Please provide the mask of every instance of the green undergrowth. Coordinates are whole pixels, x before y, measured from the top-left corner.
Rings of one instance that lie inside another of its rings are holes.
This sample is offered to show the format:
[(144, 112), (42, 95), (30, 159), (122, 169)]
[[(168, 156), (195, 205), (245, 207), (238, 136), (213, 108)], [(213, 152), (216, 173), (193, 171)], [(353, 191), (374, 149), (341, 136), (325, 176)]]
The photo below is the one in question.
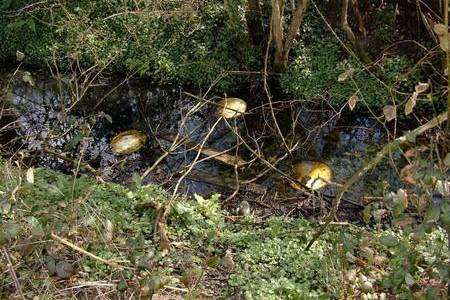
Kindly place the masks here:
[[(7, 1), (0, 3), (0, 61), (15, 61), (17, 50), (25, 54), (24, 63), (41, 67), (56, 66), (60, 69), (69, 72), (74, 65), (86, 69), (92, 66), (111, 72), (122, 74), (135, 74), (149, 77), (157, 83), (191, 85), (204, 88), (210, 85), (221, 74), (230, 70), (246, 71), (258, 65), (258, 53), (250, 44), (244, 22), (230, 22), (228, 13), (221, 1), (209, 1), (192, 3), (178, 0), (140, 1), (107, 0), (93, 1), (80, 0), (72, 1), (50, 1), (50, 3), (34, 0)], [(226, 76), (217, 83), (217, 90), (228, 91), (245, 82), (246, 78), (242, 76)]]
[[(19, 295), (16, 286), (18, 282), (26, 298), (46, 299), (65, 298), (93, 298), (101, 292), (111, 297), (126, 298), (156, 294), (173, 296), (180, 293), (182, 297), (196, 299), (204, 297), (224, 298), (231, 295), (247, 299), (377, 299), (386, 295), (396, 295), (401, 299), (430, 299), (445, 298), (445, 263), (448, 258), (447, 243), (444, 233), (436, 229), (415, 241), (410, 233), (389, 229), (371, 230), (349, 224), (334, 224), (308, 253), (303, 250), (318, 225), (311, 220), (273, 217), (264, 222), (253, 216), (239, 217), (221, 209), (219, 196), (176, 199), (168, 218), (168, 235), (172, 243), (169, 253), (161, 251), (154, 233), (155, 211), (148, 203), (167, 203), (169, 197), (157, 185), (125, 187), (112, 183), (100, 184), (83, 175), (76, 177), (42, 169), (22, 171), (5, 162), (0, 163), (0, 247), (2, 251), (0, 267), (0, 296), (8, 298)], [(119, 264), (123, 268), (108, 265), (58, 241), (51, 233), (103, 259)], [(18, 278), (17, 282), (11, 277), (10, 267)]]

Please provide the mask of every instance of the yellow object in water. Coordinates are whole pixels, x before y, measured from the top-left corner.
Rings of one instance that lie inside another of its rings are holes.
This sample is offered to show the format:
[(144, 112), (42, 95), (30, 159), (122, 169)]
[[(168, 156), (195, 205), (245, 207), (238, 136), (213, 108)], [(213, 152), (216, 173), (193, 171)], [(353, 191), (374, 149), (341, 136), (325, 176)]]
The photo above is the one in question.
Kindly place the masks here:
[[(308, 188), (312, 190), (317, 190), (324, 187), (331, 181), (332, 177), (332, 171), (330, 167), (326, 164), (321, 162), (311, 161), (304, 161), (294, 165), (293, 168), (292, 177), (295, 178), (302, 183)], [(301, 186), (297, 183), (291, 181), (290, 183), (293, 188), (297, 189), (301, 189)]]
[(113, 152), (120, 154), (129, 154), (138, 150), (146, 143), (147, 137), (144, 133), (137, 130), (129, 130), (121, 133), (116, 136), (111, 140), (110, 145)]
[(244, 100), (237, 98), (225, 98), (217, 103), (219, 109), (218, 110), (218, 114), (224, 118), (226, 119), (230, 119), (241, 116), (241, 115), (245, 113), (247, 106), (246, 102)]

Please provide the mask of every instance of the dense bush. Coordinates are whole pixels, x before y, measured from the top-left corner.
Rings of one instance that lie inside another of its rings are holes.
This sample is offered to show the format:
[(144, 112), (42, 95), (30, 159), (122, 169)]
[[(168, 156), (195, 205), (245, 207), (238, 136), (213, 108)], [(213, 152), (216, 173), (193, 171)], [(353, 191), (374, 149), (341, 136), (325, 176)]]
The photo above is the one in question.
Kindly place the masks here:
[(413, 92), (415, 84), (424, 79), (418, 70), (413, 69), (414, 63), (406, 57), (386, 57), (377, 63), (376, 68), (366, 69), (356, 60), (351, 58), (346, 58), (334, 36), (305, 43), (298, 43), (295, 49), (295, 58), (281, 79), (281, 85), (285, 91), (300, 99), (319, 102), (325, 99), (335, 106), (342, 106), (355, 92), (365, 105), (361, 105), (362, 109), (371, 108), (379, 108), (394, 101), (403, 101), (405, 96), (398, 92), (408, 93)]
[[(190, 84), (203, 87), (208, 85), (221, 73), (228, 70), (242, 70), (255, 67), (258, 63), (256, 50), (250, 45), (244, 22), (229, 22), (229, 16), (221, 2), (211, 1), (199, 4), (182, 1), (141, 2), (137, 3), (117, 0), (86, 1), (82, 0), (57, 2), (41, 4), (34, 0), (7, 1), (2, 4), (0, 18), (0, 60), (7, 61), (14, 58), (17, 50), (25, 54), (27, 63), (42, 66), (48, 63), (52, 64), (55, 58), (58, 66), (67, 65), (70, 60), (79, 60), (85, 67), (97, 65), (116, 72), (146, 75), (158, 82), (177, 84)], [(227, 77), (218, 84), (222, 90), (232, 89), (242, 78)]]

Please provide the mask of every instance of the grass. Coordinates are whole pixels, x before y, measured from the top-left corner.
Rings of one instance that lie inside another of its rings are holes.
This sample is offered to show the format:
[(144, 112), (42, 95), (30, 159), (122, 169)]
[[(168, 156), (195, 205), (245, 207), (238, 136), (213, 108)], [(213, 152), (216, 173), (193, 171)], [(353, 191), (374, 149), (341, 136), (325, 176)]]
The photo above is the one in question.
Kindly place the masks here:
[[(315, 222), (305, 220), (273, 217), (262, 223), (255, 217), (237, 217), (221, 209), (218, 195), (207, 199), (197, 196), (192, 199), (179, 198), (173, 207), (168, 222), (169, 235), (173, 246), (169, 253), (161, 252), (153, 236), (155, 211), (144, 207), (147, 200), (163, 203), (168, 200), (165, 192), (156, 186), (134, 187), (127, 188), (116, 184), (99, 184), (83, 175), (76, 178), (40, 168), (34, 171), (34, 183), (27, 182), (25, 173), (3, 161), (0, 168), (1, 221), (0, 242), (2, 250), (0, 269), (0, 295), (9, 298), (18, 296), (19, 288), (28, 299), (39, 295), (45, 299), (68, 298), (91, 298), (95, 296), (102, 298), (149, 296), (153, 294), (191, 298), (240, 295), (248, 299), (326, 299), (357, 298), (383, 294), (395, 294), (403, 298), (432, 295), (444, 297), (445, 281), (441, 277), (448, 256), (444, 233), (438, 230), (425, 235), (416, 243), (408, 232), (385, 230), (370, 230), (352, 225), (336, 225), (308, 252), (303, 251), (306, 242), (311, 236), (316, 226)], [(72, 243), (71, 248), (53, 237), (51, 233)], [(81, 248), (97, 257), (91, 257), (72, 246)], [(98, 257), (113, 264), (106, 265)], [(64, 270), (69, 265), (73, 270)]]

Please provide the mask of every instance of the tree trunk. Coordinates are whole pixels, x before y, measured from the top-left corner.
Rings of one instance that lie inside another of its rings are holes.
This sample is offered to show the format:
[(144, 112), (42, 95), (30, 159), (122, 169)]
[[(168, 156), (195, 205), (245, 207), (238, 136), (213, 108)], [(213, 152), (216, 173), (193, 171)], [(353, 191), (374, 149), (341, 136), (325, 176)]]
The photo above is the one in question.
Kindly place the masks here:
[(298, 0), (289, 26), (286, 38), (284, 38), (283, 29), (283, 16), (282, 1), (278, 0), (272, 0), (271, 32), (275, 47), (274, 62), (274, 70), (278, 72), (284, 71), (287, 66), (289, 57), (290, 50), (291, 50), (299, 29), (303, 21), (304, 15), (309, 5), (310, 0)]
[(348, 38), (353, 46), (353, 49), (362, 62), (366, 64), (371, 64), (372, 62), (365, 50), (363, 48), (360, 42), (356, 37), (348, 23), (348, 4), (349, 0), (342, 0), (341, 15), (341, 25), (344, 30), (345, 31)]
[(253, 45), (256, 46), (261, 47), (265, 45), (265, 33), (263, 28), (262, 17), (261, 6), (260, 8), (259, 0), (248, 0), (247, 4), (246, 19), (248, 29)]
[(276, 71), (280, 71), (284, 68), (285, 64), (284, 59), (284, 51), (283, 42), (284, 38), (283, 27), (283, 11), (282, 9), (283, 5), (282, 0), (272, 0), (272, 4), (271, 27), (271, 37), (273, 41), (275, 49), (274, 58), (274, 67)]

